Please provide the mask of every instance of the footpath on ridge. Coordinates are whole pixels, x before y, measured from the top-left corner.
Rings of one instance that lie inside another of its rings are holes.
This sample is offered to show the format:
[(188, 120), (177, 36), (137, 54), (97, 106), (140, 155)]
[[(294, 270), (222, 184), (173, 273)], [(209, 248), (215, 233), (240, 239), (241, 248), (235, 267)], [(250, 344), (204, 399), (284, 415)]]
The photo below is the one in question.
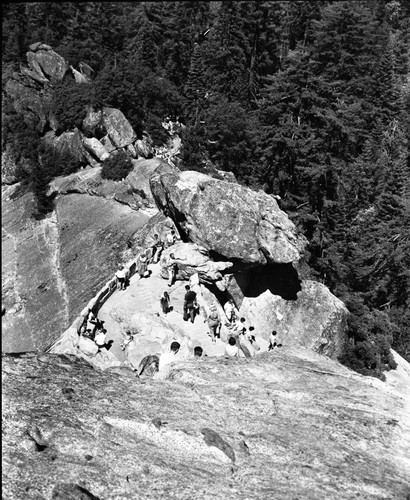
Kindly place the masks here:
[[(148, 268), (151, 272), (149, 277), (141, 279), (137, 273), (132, 276), (128, 287), (123, 291), (118, 290), (103, 304), (98, 313), (98, 318), (105, 322), (104, 326), (107, 331), (106, 341), (114, 340), (110, 351), (121, 361), (126, 361), (125, 352), (121, 350), (120, 345), (125, 337), (123, 327), (113, 319), (111, 312), (118, 306), (129, 310), (131, 314), (139, 312), (158, 314), (162, 317), (166, 317), (169, 322), (183, 330), (192, 340), (202, 346), (206, 355), (211, 356), (220, 356), (224, 355), (225, 344), (218, 338), (214, 344), (208, 334), (208, 326), (202, 315), (197, 315), (193, 324), (189, 321), (183, 321), (183, 305), (186, 281), (176, 281), (172, 287), (168, 287), (166, 279), (160, 277), (160, 263), (157, 264), (149, 264)], [(170, 294), (170, 306), (174, 309), (165, 316), (162, 312), (160, 305), (160, 296), (165, 289)]]

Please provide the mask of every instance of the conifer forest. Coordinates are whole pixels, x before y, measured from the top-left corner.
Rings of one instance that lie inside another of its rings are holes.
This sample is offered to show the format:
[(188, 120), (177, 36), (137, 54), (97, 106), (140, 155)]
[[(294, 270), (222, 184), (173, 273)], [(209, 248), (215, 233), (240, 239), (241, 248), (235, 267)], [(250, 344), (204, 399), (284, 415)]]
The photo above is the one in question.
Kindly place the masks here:
[(178, 168), (213, 174), (219, 170), (232, 172), (240, 183), (280, 197), (279, 204), (308, 239), (305, 276), (320, 281), (345, 303), (350, 312), (348, 333), (351, 340), (341, 361), (358, 372), (383, 377), (383, 371), (394, 367), (390, 346), (410, 362), (410, 3), (406, 0), (349, 0), (259, 1), (67, 2), (4, 3), (2, 7), (2, 148), (12, 148), (20, 183), (37, 194), (44, 213), (53, 205), (44, 194), (44, 186), (55, 176), (76, 171), (82, 166), (71, 162), (39, 162), (41, 134), (13, 108), (3, 90), (8, 78), (25, 62), (29, 45), (39, 41), (48, 44), (76, 69), (81, 62), (92, 69), (91, 85), (77, 85), (71, 75), (55, 85), (51, 104), (62, 132), (73, 129), (84, 118), (86, 105), (120, 108), (139, 136), (147, 130), (157, 148), (169, 139), (161, 124), (167, 116), (184, 124)]

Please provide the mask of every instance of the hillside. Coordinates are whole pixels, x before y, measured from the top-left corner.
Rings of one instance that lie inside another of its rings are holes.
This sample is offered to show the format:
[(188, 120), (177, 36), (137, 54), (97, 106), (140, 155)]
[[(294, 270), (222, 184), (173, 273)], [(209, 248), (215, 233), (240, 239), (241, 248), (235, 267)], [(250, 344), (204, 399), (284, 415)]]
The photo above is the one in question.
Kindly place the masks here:
[(135, 373), (125, 368), (100, 371), (73, 356), (36, 354), (3, 357), (3, 499), (8, 500), (49, 498), (114, 499), (308, 499), (406, 500), (410, 492), (410, 447), (409, 394), (405, 390), (410, 381), (409, 365), (402, 359), (399, 369), (387, 383), (356, 374), (336, 362), (305, 349), (286, 348), (249, 359), (203, 358), (176, 363), (165, 380), (136, 378)]

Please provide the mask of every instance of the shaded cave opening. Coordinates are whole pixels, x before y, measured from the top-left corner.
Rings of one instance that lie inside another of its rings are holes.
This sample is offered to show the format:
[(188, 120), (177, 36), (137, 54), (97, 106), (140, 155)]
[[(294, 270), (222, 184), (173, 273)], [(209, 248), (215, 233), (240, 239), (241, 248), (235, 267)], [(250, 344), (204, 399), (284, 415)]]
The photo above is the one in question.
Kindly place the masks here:
[[(301, 280), (296, 270), (291, 263), (287, 264), (272, 264), (261, 266), (257, 266), (246, 269), (235, 269), (236, 265), (232, 271), (233, 282), (227, 287), (232, 290), (232, 294), (228, 290), (222, 291), (214, 284), (206, 284), (209, 291), (213, 293), (222, 306), (232, 297), (238, 308), (242, 305), (235, 300), (235, 296), (239, 296), (255, 298), (259, 296), (268, 290), (274, 295), (278, 295), (285, 300), (293, 301), (297, 300), (297, 294), (302, 289), (301, 284)], [(235, 293), (235, 287), (238, 293)]]

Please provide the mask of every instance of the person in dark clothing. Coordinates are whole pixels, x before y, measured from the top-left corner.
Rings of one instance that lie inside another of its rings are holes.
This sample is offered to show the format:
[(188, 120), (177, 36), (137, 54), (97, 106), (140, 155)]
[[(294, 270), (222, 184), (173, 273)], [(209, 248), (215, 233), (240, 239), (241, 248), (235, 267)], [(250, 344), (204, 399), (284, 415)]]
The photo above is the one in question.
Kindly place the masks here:
[(195, 316), (196, 310), (196, 294), (195, 292), (191, 290), (189, 285), (185, 286), (186, 291), (184, 299), (184, 319), (186, 319), (190, 318), (192, 323), (194, 323)]
[(170, 297), (167, 291), (164, 291), (160, 298), (160, 302), (163, 314), (165, 314), (165, 315), (169, 312), (170, 308)]
[(203, 351), (202, 347), (198, 346), (197, 345), (194, 349), (194, 357), (201, 357), (203, 355)]

